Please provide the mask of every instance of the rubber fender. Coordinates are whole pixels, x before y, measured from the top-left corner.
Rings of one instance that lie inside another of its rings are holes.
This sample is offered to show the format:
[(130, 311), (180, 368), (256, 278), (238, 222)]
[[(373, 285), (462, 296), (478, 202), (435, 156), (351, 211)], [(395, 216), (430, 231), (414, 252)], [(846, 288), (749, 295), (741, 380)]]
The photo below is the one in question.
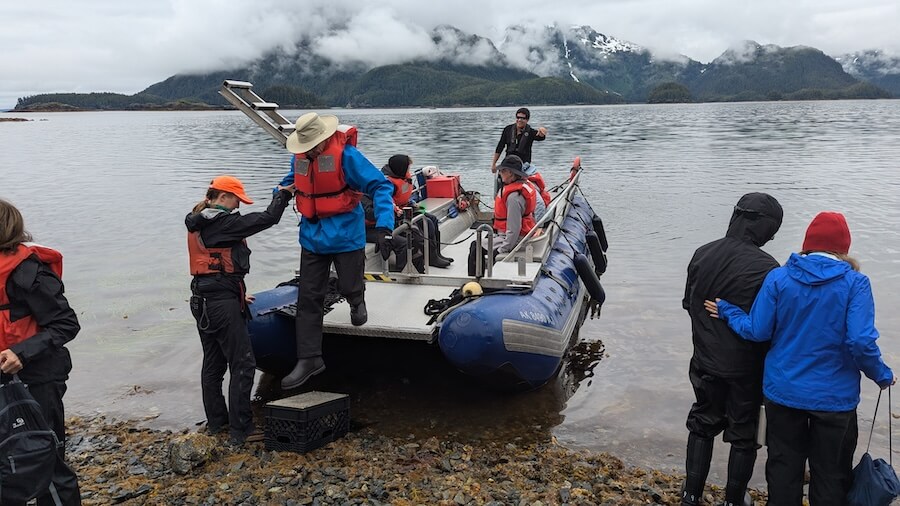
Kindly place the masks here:
[(472, 281), (463, 285), (462, 290), (462, 295), (465, 297), (479, 296), (483, 294), (483, 290), (481, 286), (478, 282)]
[(599, 239), (601, 248), (603, 252), (606, 252), (608, 248), (608, 243), (604, 228), (603, 223), (601, 218), (595, 214), (592, 219), (592, 223), (594, 231)]
[(595, 272), (592, 267), (589, 259), (583, 253), (577, 253), (574, 258), (574, 264), (579, 275), (592, 299), (601, 304), (605, 301), (605, 293)]
[(587, 231), (585, 235), (587, 244), (593, 260), (595, 273), (599, 276), (606, 272), (607, 266), (607, 262), (606, 255), (603, 253), (599, 239), (594, 231)]

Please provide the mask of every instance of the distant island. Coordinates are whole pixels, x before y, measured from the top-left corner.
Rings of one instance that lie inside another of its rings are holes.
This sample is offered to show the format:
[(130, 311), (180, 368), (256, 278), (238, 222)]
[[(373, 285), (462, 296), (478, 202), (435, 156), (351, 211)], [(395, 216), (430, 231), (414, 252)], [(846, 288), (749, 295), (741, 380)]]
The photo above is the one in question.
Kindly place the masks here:
[[(900, 98), (900, 74), (891, 74), (891, 68), (900, 68), (900, 61), (874, 51), (833, 58), (814, 48), (804, 46), (782, 47), (747, 41), (726, 51), (706, 65), (689, 58), (660, 59), (642, 47), (601, 34), (586, 26), (567, 28), (545, 27), (544, 46), (531, 48), (532, 69), (540, 65), (541, 75), (522, 69), (488, 39), (447, 26), (434, 28), (431, 39), (451, 55), (428, 61), (419, 60), (371, 68), (361, 64), (336, 64), (318, 55), (302, 40), (291, 53), (278, 49), (242, 67), (210, 73), (174, 75), (133, 95), (110, 93), (58, 93), (19, 98), (14, 112), (98, 110), (221, 110), (231, 108), (217, 92), (224, 79), (250, 81), (260, 95), (284, 108), (297, 109), (337, 107), (447, 107), (645, 103), (667, 103)], [(460, 55), (487, 54), (484, 64), (463, 63)]]

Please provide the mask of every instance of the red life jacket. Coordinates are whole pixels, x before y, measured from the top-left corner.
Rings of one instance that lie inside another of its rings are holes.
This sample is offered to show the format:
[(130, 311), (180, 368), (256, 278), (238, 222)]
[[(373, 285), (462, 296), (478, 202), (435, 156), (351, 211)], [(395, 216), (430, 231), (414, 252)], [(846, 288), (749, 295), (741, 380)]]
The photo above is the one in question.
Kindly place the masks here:
[(528, 177), (528, 180), (534, 183), (537, 187), (540, 193), (540, 195), (546, 206), (551, 202), (551, 196), (545, 187), (545, 181), (540, 173), (536, 172), (536, 173)]
[[(294, 175), (296, 206), (298, 212), (308, 219), (324, 218), (352, 211), (359, 203), (361, 194), (347, 186), (341, 164), (343, 150), (346, 143), (355, 146), (357, 138), (357, 131), (355, 127), (346, 127), (342, 125), (327, 141), (326, 147), (320, 155), (313, 160), (309, 160), (305, 153), (295, 154), (294, 165)], [(342, 131), (341, 127), (347, 129)]]
[[(199, 231), (189, 232), (187, 236), (190, 270), (191, 275), (226, 274), (246, 274), (246, 272), (241, 272), (236, 269), (233, 260), (231, 247), (207, 248), (203, 242)], [(246, 244), (245, 239), (242, 243)]]
[(393, 200), (396, 207), (403, 207), (408, 205), (413, 192), (413, 186), (409, 177), (409, 173), (407, 172), (407, 178), (399, 178), (392, 176), (387, 176), (387, 179), (394, 185), (393, 196)]
[(6, 289), (7, 282), (11, 274), (20, 263), (34, 254), (40, 261), (48, 265), (57, 276), (62, 277), (62, 255), (54, 249), (32, 243), (23, 243), (18, 246), (16, 251), (11, 254), (0, 254), (0, 352), (35, 335), (40, 329), (32, 314), (12, 322), (10, 316), (10, 302)]
[(506, 202), (509, 195), (515, 192), (521, 193), (525, 200), (525, 208), (523, 213), (520, 236), (527, 234), (536, 224), (533, 213), (535, 209), (537, 200), (537, 192), (533, 186), (527, 184), (523, 181), (517, 181), (504, 186), (495, 199), (494, 210), (494, 219), (493, 226), (499, 232), (505, 232), (507, 229), (507, 217), (508, 211)]
[[(400, 209), (408, 204), (413, 192), (413, 186), (408, 176), (406, 179), (394, 177), (395, 176), (386, 175), (388, 181), (394, 185), (393, 198), (395, 214), (400, 215)], [(367, 227), (371, 228), (375, 226), (376, 222), (367, 215), (365, 222)]]

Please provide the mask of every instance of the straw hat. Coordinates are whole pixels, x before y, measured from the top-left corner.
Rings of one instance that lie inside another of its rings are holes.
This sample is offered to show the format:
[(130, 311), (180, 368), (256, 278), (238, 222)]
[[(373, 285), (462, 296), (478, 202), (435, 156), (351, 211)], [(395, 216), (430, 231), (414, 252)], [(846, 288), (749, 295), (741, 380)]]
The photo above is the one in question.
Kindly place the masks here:
[(323, 141), (329, 138), (335, 132), (338, 125), (338, 117), (331, 115), (319, 116), (315, 111), (301, 115), (297, 120), (295, 124), (295, 131), (289, 135), (286, 144), (287, 149), (291, 152), (297, 154), (305, 153), (313, 148)]

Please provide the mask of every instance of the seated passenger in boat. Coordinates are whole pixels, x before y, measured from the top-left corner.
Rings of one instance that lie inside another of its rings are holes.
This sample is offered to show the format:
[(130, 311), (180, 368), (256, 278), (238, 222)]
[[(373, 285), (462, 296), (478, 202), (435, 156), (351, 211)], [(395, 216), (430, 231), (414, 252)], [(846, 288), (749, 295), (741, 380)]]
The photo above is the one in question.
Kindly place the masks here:
[[(394, 187), (393, 195), (395, 213), (399, 221), (403, 214), (402, 208), (411, 205), (410, 200), (413, 190), (409, 168), (413, 161), (408, 155), (393, 155), (381, 170)], [(439, 250), (440, 242), (440, 233), (436, 218), (426, 213), (425, 219), (418, 222), (418, 229), (414, 230), (412, 238), (413, 255), (412, 262), (419, 273), (424, 273), (424, 238), (421, 231), (423, 222), (428, 226), (429, 248), (429, 265), (434, 267), (447, 268), (453, 260), (441, 255)], [(392, 250), (395, 255), (395, 268), (390, 270), (401, 271), (407, 262), (407, 238), (408, 231), (394, 234), (391, 243)], [(374, 211), (371, 200), (363, 196), (362, 203), (366, 215), (367, 235), (367, 242), (375, 242), (374, 222)]]
[(525, 162), (523, 165), (523, 170), (527, 176), (527, 181), (535, 187), (540, 197), (536, 201), (536, 205), (534, 213), (534, 217), (536, 222), (542, 218), (546, 211), (546, 209), (552, 199), (550, 193), (547, 191), (545, 182), (537, 167), (531, 163)]
[[(515, 155), (509, 155), (500, 163), (498, 172), (503, 184), (495, 196), (493, 227), (496, 233), (493, 243), (494, 249), (491, 256), (494, 260), (500, 255), (511, 252), (523, 237), (535, 227), (536, 221), (534, 213), (540, 198), (538, 190), (534, 183), (528, 181), (528, 177), (524, 170), (522, 159)], [(468, 264), (468, 275), (475, 275), (476, 242), (472, 242), (471, 246)]]
[(538, 190), (534, 184), (528, 181), (528, 176), (523, 169), (522, 159), (515, 155), (509, 155), (501, 163), (498, 171), (503, 182), (503, 186), (496, 195), (494, 205), (494, 229), (497, 233), (499, 241), (495, 241), (495, 249), (500, 253), (509, 253), (528, 232), (535, 226), (536, 220), (534, 214), (539, 197)]

